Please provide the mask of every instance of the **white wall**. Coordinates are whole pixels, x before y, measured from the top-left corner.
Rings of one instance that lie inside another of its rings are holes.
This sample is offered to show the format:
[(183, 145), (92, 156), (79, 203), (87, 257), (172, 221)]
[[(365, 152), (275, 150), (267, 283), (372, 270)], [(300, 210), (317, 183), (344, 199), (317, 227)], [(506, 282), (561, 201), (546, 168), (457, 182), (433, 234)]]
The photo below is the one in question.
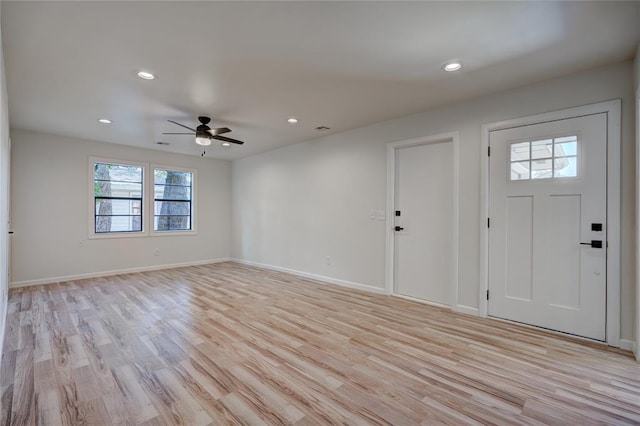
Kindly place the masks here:
[[(230, 249), (230, 162), (129, 147), (12, 129), (12, 227), (15, 232), (12, 241), (12, 285), (21, 285), (54, 280), (58, 278), (161, 265), (186, 263), (228, 258)], [(197, 235), (94, 239), (87, 239), (89, 227), (89, 173), (88, 156), (94, 156), (183, 167), (197, 170)], [(160, 250), (159, 256), (152, 255), (155, 248)]]
[(3, 58), (1, 31), (0, 32), (0, 354), (2, 354), (7, 307), (8, 277), (8, 258), (9, 252), (8, 219), (9, 207), (8, 203), (9, 187), (9, 174), (10, 154), (9, 135), (8, 102), (5, 75), (4, 56)]
[[(386, 144), (390, 142), (460, 130), (459, 259), (459, 280), (458, 305), (478, 307), (480, 207), (480, 132), (482, 124), (618, 98), (623, 99), (622, 136), (622, 314), (621, 338), (633, 339), (635, 260), (634, 218), (635, 186), (632, 62), (625, 62), (427, 111), (409, 116), (275, 150), (234, 162), (232, 174), (233, 223), (232, 256), (236, 258), (382, 288), (384, 283), (385, 222), (369, 220), (369, 210), (384, 210), (386, 191)], [(332, 265), (325, 266), (326, 256), (332, 256)]]

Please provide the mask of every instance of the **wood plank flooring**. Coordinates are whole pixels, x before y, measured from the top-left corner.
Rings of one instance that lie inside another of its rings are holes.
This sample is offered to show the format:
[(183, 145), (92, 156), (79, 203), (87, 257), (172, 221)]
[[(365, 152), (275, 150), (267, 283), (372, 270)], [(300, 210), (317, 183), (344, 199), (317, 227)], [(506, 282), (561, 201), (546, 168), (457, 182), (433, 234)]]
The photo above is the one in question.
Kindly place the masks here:
[(1, 370), (2, 425), (27, 425), (183, 424), (187, 425), (268, 424), (320, 425), (325, 424), (381, 424), (404, 425), (465, 424), (640, 424), (640, 366), (627, 353), (515, 325), (472, 317), (400, 299), (331, 286), (294, 276), (230, 263), (226, 263), (77, 281), (11, 290)]

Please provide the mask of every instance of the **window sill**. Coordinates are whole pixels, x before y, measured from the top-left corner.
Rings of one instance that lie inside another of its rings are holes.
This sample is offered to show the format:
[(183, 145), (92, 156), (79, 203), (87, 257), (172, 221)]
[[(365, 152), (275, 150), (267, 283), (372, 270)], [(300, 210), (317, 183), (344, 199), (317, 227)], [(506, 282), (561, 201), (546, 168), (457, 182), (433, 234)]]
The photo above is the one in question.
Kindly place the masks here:
[(133, 238), (148, 237), (149, 233), (145, 231), (140, 232), (123, 232), (101, 233), (89, 233), (88, 238), (89, 240), (94, 239), (103, 239), (126, 238)]
[(197, 235), (197, 231), (193, 230), (185, 230), (183, 231), (151, 231), (149, 235), (152, 237), (177, 236), (192, 236)]

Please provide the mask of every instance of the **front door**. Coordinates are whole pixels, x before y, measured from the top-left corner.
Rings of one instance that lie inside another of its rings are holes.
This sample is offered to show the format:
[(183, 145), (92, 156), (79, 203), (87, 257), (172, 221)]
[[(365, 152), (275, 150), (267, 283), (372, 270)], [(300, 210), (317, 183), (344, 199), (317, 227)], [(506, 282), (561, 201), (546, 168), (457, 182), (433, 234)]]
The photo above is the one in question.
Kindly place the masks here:
[(606, 337), (606, 267), (607, 245), (606, 213), (607, 115), (603, 113), (489, 132), (490, 167), (489, 290), (488, 315), (603, 341)]

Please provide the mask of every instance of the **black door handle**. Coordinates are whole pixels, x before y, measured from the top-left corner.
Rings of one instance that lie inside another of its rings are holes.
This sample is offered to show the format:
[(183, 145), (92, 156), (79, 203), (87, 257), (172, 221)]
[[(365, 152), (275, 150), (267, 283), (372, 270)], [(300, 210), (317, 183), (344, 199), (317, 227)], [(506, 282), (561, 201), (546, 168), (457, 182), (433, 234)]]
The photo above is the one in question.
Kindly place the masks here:
[(600, 240), (591, 240), (591, 242), (586, 243), (584, 242), (579, 243), (582, 245), (587, 245), (592, 247), (593, 248), (602, 248), (602, 241)]
[(400, 226), (395, 226), (395, 231), (400, 231), (404, 230), (404, 228)]

